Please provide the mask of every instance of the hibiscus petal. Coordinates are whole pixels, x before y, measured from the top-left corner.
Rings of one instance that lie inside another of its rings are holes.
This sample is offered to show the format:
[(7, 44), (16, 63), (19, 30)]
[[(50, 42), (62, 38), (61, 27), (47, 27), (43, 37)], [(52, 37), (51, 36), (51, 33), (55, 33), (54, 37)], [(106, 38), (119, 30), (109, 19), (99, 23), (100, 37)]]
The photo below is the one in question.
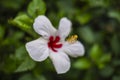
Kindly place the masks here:
[(51, 35), (55, 34), (56, 30), (52, 25), (48, 18), (42, 15), (43, 16), (38, 16), (35, 20), (34, 25), (33, 23), (34, 29), (34, 30), (39, 34), (43, 36), (43, 37), (48, 39)]
[(66, 18), (62, 18), (60, 21), (58, 30), (58, 34), (63, 40), (67, 37), (71, 30), (71, 25), (72, 25), (71, 21)]
[(56, 53), (52, 52), (50, 55), (50, 57), (56, 70), (58, 74), (66, 73), (70, 68), (70, 62), (69, 58), (66, 54), (62, 52), (58, 52)]
[(47, 47), (47, 43), (45, 39), (41, 38), (38, 39), (30, 42), (29, 41), (26, 45), (26, 48), (31, 58), (36, 61), (42, 61), (46, 59), (49, 55), (49, 49)]
[(74, 43), (65, 42), (63, 49), (67, 54), (73, 57), (83, 56), (85, 52), (84, 47), (79, 41), (77, 41)]

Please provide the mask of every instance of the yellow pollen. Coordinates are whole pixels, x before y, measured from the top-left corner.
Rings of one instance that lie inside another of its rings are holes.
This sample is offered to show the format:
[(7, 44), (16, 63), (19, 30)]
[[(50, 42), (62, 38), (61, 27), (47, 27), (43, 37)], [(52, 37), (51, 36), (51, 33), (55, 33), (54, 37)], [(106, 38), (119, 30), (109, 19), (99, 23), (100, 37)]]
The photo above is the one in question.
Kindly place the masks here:
[(73, 43), (77, 41), (78, 36), (76, 35), (72, 35), (72, 36), (67, 39), (67, 40), (69, 43)]

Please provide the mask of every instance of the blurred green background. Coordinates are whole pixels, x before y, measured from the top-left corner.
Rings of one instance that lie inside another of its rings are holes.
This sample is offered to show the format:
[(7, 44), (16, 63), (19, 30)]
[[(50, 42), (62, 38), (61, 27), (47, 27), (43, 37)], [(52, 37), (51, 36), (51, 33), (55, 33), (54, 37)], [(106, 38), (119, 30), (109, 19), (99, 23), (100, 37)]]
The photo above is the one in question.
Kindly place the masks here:
[[(1, 0), (0, 3), (0, 80), (120, 80), (120, 0)], [(25, 46), (25, 44), (29, 41), (31, 41), (40, 37), (33, 29), (32, 25), (34, 20), (38, 15), (46, 15), (51, 21), (54, 26), (58, 26), (59, 22), (59, 21), (63, 16), (67, 17), (71, 20), (73, 25), (72, 24), (73, 29), (71, 35), (76, 33), (79, 37), (78, 41), (79, 40), (84, 44), (85, 48), (85, 55), (82, 57), (75, 58), (71, 58), (71, 68), (67, 73), (59, 75), (57, 75), (55, 70), (50, 60), (48, 59), (42, 62), (36, 62), (31, 59), (26, 51)]]

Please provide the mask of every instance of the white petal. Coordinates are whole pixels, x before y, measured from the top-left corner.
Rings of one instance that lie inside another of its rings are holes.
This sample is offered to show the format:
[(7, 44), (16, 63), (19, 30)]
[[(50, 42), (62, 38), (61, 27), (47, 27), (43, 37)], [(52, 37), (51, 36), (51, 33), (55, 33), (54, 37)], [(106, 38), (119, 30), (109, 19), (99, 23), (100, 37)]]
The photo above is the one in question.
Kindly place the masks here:
[(83, 56), (85, 52), (84, 47), (79, 41), (74, 42), (76, 43), (70, 43), (66, 42), (64, 45), (63, 50), (69, 55), (73, 57)]
[(50, 57), (56, 70), (58, 74), (66, 73), (70, 68), (70, 61), (68, 56), (66, 56), (68, 55), (62, 52), (53, 53), (55, 52), (51, 53), (50, 52)]
[(58, 34), (63, 40), (67, 37), (71, 30), (71, 25), (72, 25), (71, 21), (70, 21), (66, 18), (62, 18), (60, 21), (58, 30)]
[(48, 39), (50, 35), (51, 35), (55, 34), (56, 30), (52, 25), (48, 18), (42, 15), (43, 16), (38, 16), (35, 20), (34, 25), (33, 23), (34, 29), (38, 34), (39, 34), (43, 36), (43, 37)]
[(39, 38), (39, 39), (29, 42), (26, 44), (26, 48), (31, 58), (36, 61), (42, 61), (46, 59), (49, 55), (49, 49), (47, 48), (47, 44), (46, 40), (42, 39), (44, 38)]

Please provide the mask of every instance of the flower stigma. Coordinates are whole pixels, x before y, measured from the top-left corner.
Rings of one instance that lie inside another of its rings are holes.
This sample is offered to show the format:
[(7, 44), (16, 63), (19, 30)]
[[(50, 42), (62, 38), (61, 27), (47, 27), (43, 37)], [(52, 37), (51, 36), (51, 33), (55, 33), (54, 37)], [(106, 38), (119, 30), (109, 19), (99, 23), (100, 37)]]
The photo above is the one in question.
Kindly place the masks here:
[(59, 44), (60, 38), (61, 37), (57, 36), (56, 37), (50, 36), (49, 39), (48, 46), (52, 51), (57, 52), (56, 48), (61, 48), (62, 46), (62, 44), (60, 42)]
[(76, 42), (78, 37), (77, 35), (74, 35), (70, 36), (67, 40), (70, 44), (71, 42), (71, 44)]

